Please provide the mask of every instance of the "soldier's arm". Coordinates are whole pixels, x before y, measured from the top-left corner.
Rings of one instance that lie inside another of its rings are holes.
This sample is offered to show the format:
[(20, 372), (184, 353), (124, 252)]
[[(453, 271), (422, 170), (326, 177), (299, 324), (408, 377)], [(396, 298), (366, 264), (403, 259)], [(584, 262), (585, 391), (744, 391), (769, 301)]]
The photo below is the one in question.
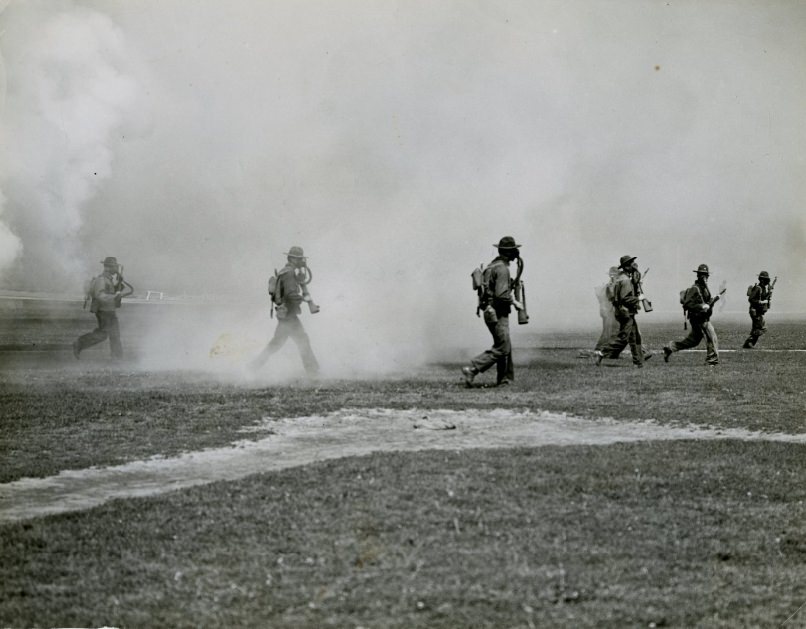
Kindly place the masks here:
[(114, 304), (116, 295), (116, 293), (107, 291), (107, 285), (103, 276), (94, 278), (91, 289), (91, 294), (94, 299), (103, 304), (107, 305)]
[(697, 290), (692, 291), (691, 303), (688, 310), (697, 311), (707, 311), (711, 308), (711, 303), (704, 298), (701, 290), (697, 286)]
[(751, 291), (749, 298), (750, 305), (755, 308), (766, 304), (767, 300), (762, 300), (762, 291), (760, 286), (754, 286)]
[(494, 286), (494, 292), (493, 296), (496, 302), (511, 304), (512, 300), (510, 277), (508, 270), (503, 264), (500, 267), (493, 270)]
[(619, 293), (619, 303), (623, 304), (632, 309), (636, 309), (639, 301), (638, 297), (635, 291), (631, 280), (624, 280), (619, 283), (618, 289)]
[(303, 298), (302, 292), (294, 276), (293, 271), (287, 271), (281, 272), (280, 281), (283, 285), (283, 302), (298, 303), (302, 302)]

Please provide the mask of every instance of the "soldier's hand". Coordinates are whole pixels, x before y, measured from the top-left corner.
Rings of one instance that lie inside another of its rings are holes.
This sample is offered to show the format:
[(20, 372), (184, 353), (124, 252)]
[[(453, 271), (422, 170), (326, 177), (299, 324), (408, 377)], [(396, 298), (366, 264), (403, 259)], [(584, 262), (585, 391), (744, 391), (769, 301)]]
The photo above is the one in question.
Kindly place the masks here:
[(520, 301), (514, 299), (513, 298), (512, 303), (516, 310), (520, 311), (523, 310), (524, 306), (523, 305)]
[(768, 302), (768, 300), (759, 300), (758, 304), (767, 304)]
[(707, 304), (702, 304), (701, 307), (703, 311), (706, 311), (710, 309), (710, 306)]

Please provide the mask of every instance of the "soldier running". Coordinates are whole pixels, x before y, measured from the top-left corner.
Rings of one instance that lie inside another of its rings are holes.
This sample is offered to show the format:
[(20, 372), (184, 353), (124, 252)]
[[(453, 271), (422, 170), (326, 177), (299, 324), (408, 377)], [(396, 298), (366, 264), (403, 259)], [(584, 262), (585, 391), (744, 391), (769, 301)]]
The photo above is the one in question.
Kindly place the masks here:
[(768, 271), (762, 271), (758, 276), (758, 282), (748, 289), (749, 312), (752, 323), (751, 331), (749, 336), (745, 341), (743, 345), (743, 349), (751, 349), (755, 347), (759, 339), (767, 330), (764, 316), (768, 311), (770, 307), (772, 294), (774, 285), (770, 286), (770, 277)]
[(116, 258), (110, 256), (103, 259), (104, 271), (91, 281), (86, 297), (90, 302), (90, 312), (96, 315), (97, 327), (93, 331), (79, 337), (72, 345), (73, 354), (77, 360), (83, 350), (109, 339), (112, 358), (116, 360), (122, 359), (123, 353), (120, 335), (119, 322), (115, 310), (121, 307), (121, 300), (132, 293), (131, 285), (123, 280), (121, 267), (118, 263)]
[(685, 338), (679, 341), (674, 341), (663, 347), (664, 361), (668, 362), (672, 353), (682, 350), (697, 347), (704, 337), (706, 341), (706, 365), (715, 366), (719, 364), (718, 347), (718, 339), (714, 328), (710, 321), (713, 310), (713, 306), (719, 299), (724, 290), (718, 295), (712, 296), (707, 284), (709, 276), (709, 267), (705, 264), (700, 264), (696, 270), (697, 278), (693, 285), (685, 291), (681, 301), (690, 325), (690, 332)]

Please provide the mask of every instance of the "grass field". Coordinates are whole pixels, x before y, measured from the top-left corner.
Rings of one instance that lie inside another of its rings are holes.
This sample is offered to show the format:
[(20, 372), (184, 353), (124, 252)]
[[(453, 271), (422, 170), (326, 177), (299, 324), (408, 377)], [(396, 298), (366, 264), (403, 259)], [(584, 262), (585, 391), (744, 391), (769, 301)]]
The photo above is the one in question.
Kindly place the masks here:
[[(694, 439), (679, 441), (418, 452), (384, 452), (317, 463), (149, 497), (113, 501), (93, 509), (3, 524), (0, 626), (530, 627), (535, 626), (806, 627), (806, 518), (806, 444)], [(259, 381), (246, 384), (201, 372), (141, 370), (125, 364), (109, 365), (101, 352), (77, 364), (65, 349), (73, 324), (62, 322), (45, 352), (7, 351), (1, 354), (0, 483), (226, 445), (245, 436), (239, 430), (267, 418), (291, 418), (349, 408), (531, 409), (564, 412), (582, 417), (747, 430), (802, 435), (806, 430), (806, 352), (724, 352), (719, 369), (705, 369), (702, 353), (677, 353), (667, 365), (658, 355), (639, 371), (626, 358), (597, 367), (577, 357), (577, 348), (592, 346), (597, 331), (537, 332), (516, 348), (517, 380), (511, 388), (465, 388), (459, 380), (459, 360), (425, 366), (414, 372), (360, 380), (327, 379), (267, 386)], [(761, 347), (775, 350), (806, 349), (806, 321), (772, 321)], [(655, 348), (682, 334), (679, 323), (647, 323), (642, 326), (648, 346)], [(748, 327), (743, 323), (716, 325), (723, 349), (739, 348)]]

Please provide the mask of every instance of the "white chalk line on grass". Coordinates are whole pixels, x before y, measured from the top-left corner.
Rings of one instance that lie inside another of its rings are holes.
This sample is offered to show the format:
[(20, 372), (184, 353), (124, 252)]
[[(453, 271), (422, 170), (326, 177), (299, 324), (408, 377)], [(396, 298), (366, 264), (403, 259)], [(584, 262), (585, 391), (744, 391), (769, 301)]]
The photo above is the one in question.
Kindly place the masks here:
[(591, 420), (557, 413), (506, 410), (341, 409), (327, 415), (280, 419), (268, 418), (242, 431), (256, 436), (263, 433), (265, 437), (233, 443), (229, 446), (187, 453), (173, 458), (154, 457), (117, 466), (64, 471), (54, 477), (28, 478), (0, 485), (0, 522), (10, 522), (48, 515), (91, 508), (114, 499), (153, 495), (222, 480), (236, 480), (253, 474), (304, 465), (317, 461), (389, 451), (448, 450), (549, 446), (602, 445), (624, 442), (693, 439), (724, 439), (785, 442), (806, 444), (806, 434), (769, 434), (737, 429), (712, 429), (664, 426), (651, 422), (620, 422), (610, 419)]
[[(746, 348), (732, 349), (720, 348), (718, 353), (738, 353), (751, 355), (757, 353), (801, 353), (806, 352), (806, 349), (800, 348), (762, 348), (744, 349)], [(708, 349), (700, 348), (691, 348), (677, 351), (682, 354), (690, 353), (706, 353)], [(570, 348), (556, 347), (554, 348), (529, 348), (540, 350), (565, 350)], [(583, 348), (578, 348), (577, 351), (582, 352), (588, 352), (592, 354), (594, 350)]]
[[(725, 349), (721, 348), (717, 351), (721, 353), (743, 353), (747, 354), (760, 353), (795, 353), (806, 352), (806, 349), (793, 348), (779, 349), (772, 348), (768, 349), (763, 348), (743, 349), (745, 348), (737, 349)], [(680, 350), (680, 353), (692, 352), (703, 353), (707, 351), (706, 349), (687, 349), (685, 350)]]

